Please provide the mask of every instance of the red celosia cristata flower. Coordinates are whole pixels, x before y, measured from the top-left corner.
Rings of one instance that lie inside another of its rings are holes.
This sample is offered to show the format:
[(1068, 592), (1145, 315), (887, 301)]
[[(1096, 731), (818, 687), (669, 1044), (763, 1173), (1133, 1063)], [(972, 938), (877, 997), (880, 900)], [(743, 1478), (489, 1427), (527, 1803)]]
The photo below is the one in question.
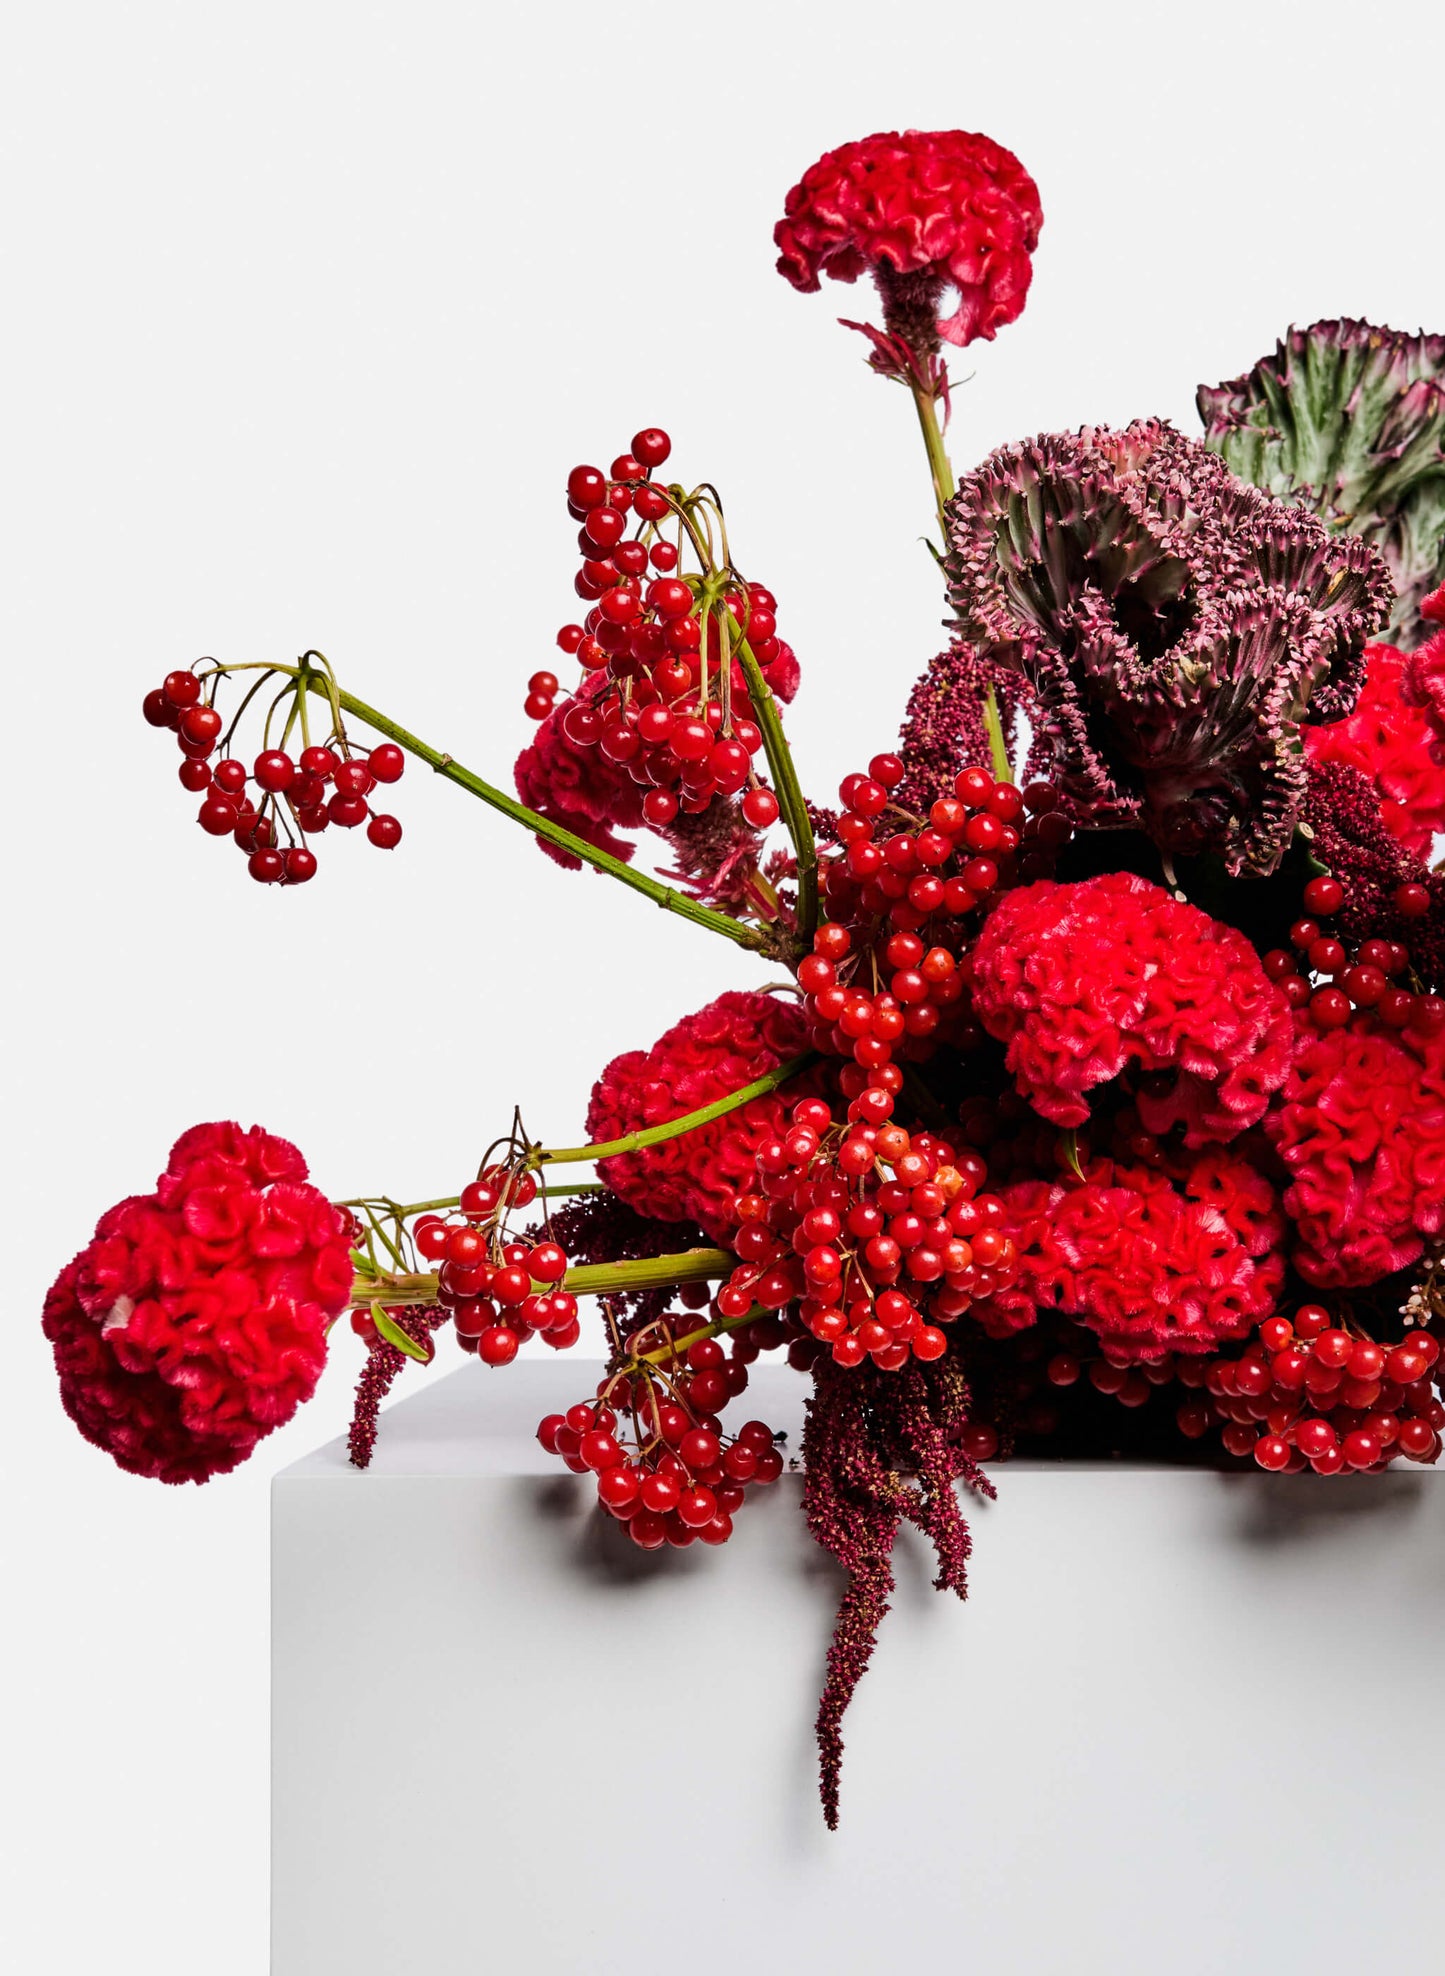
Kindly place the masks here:
[(1298, 1232), (1292, 1262), (1306, 1280), (1325, 1287), (1361, 1287), (1414, 1263), (1445, 1226), (1445, 1034), (1426, 1038), (1409, 1029), (1397, 1033), (1368, 1018), (1357, 1017), (1349, 1027), (1321, 1032), (1301, 1017), (1294, 1065), (1280, 1101), (1264, 1125), (1292, 1180), (1283, 1203)]
[[(889, 327), (920, 357), (936, 352), (939, 337), (958, 346), (987, 337), (1019, 315), (1026, 300), (1042, 217), (1036, 185), (1014, 155), (984, 135), (960, 131), (936, 132), (878, 133), (834, 150), (812, 165), (787, 196), (784, 216), (775, 229), (779, 272), (804, 293), (818, 290), (822, 274), (849, 283), (868, 272), (877, 278)], [(957, 290), (954, 313), (939, 320), (937, 307), (945, 289)]]
[[(566, 731), (566, 708), (557, 708), (540, 722), (533, 741), (517, 758), (513, 777), (520, 800), (535, 812), (624, 862), (631, 861), (635, 847), (631, 841), (616, 835), (616, 830), (637, 830), (644, 826), (642, 803), (644, 790), (632, 780), (624, 766), (611, 762), (595, 743), (585, 745), (574, 742)], [(597, 672), (584, 680), (576, 699), (589, 703), (608, 688), (607, 676)], [(545, 853), (566, 868), (581, 869), (581, 859), (540, 837), (536, 840)]]
[(42, 1328), (53, 1344), (63, 1403), (83, 1435), (129, 1471), (170, 1482), (199, 1481), (234, 1468), (312, 1392), (324, 1364), (328, 1324), (346, 1305), (353, 1280), (348, 1217), (307, 1181), (307, 1164), (294, 1146), (257, 1128), (221, 1123), (196, 1126), (178, 1140), (154, 1194), (126, 1199), (103, 1214), (91, 1242), (62, 1273), (47, 1297)]
[(1136, 875), (1116, 873), (1076, 883), (1039, 882), (1007, 894), (987, 919), (972, 955), (974, 1008), (983, 1027), (1007, 1045), (1007, 1064), (1020, 1090), (1040, 1113), (1062, 1126), (1079, 1127), (1089, 1118), (1088, 1092), (1132, 1066), (1146, 1074), (1135, 1099), (1146, 1130), (1161, 1135), (1181, 1123), (1188, 1146), (1230, 1138), (1258, 1122), (1288, 1072), (1292, 1044), (1288, 1003), (1265, 977), (1256, 952), (1243, 935)]
[(1283, 1270), (1274, 1248), (1284, 1228), (1274, 1191), (1265, 1177), (1230, 1149), (1211, 1147), (1186, 1164), (1177, 1185), (1164, 1170), (1100, 1160), (1089, 1163), (1083, 1179), (1025, 1180), (1001, 1188), (1007, 1227), (1019, 1251), (1020, 1271), (1012, 1287), (974, 1305), (970, 1314), (992, 1335), (1000, 1338), (1034, 1323), (1041, 1308), (1059, 1312), (1093, 1328), (1115, 1358), (1155, 1359), (1167, 1352), (1201, 1353), (1245, 1334), (1272, 1311)]
[[(1365, 683), (1353, 711), (1344, 720), (1302, 730), (1308, 755), (1316, 763), (1338, 763), (1361, 770), (1374, 782), (1386, 828), (1417, 858), (1428, 859), (1434, 835), (1445, 828), (1445, 659), (1445, 634), (1441, 634), (1411, 656), (1386, 643), (1367, 647)], [(1439, 690), (1439, 715), (1433, 713), (1432, 690)]]
[[(609, 1140), (672, 1120), (735, 1092), (808, 1047), (808, 1024), (795, 1004), (755, 991), (729, 991), (667, 1031), (649, 1051), (631, 1051), (611, 1061), (593, 1089), (586, 1127), (592, 1142)], [(693, 1221), (726, 1246), (736, 1231), (735, 1196), (755, 1185), (757, 1150), (783, 1128), (787, 1106), (816, 1087), (802, 1077), (783, 1094), (768, 1093), (712, 1122), (661, 1144), (599, 1162), (598, 1172), (609, 1188), (642, 1214), (664, 1221)]]
[[(1421, 711), (1429, 722), (1433, 745), (1433, 759), (1437, 769), (1445, 764), (1445, 628), (1441, 628), (1405, 659), (1402, 680), (1402, 695), (1410, 706)], [(1445, 627), (1445, 585), (1424, 599), (1420, 614), (1427, 624)]]

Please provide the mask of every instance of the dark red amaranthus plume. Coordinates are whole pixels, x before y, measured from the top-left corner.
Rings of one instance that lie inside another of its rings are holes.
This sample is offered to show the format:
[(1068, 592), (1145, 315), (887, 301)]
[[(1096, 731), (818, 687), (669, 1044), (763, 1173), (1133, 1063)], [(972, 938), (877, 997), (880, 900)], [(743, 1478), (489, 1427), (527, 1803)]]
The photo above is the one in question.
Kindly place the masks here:
[(970, 1390), (956, 1359), (914, 1364), (895, 1374), (849, 1370), (821, 1357), (816, 1364), (803, 1435), (804, 1510), (812, 1535), (849, 1571), (849, 1583), (839, 1607), (816, 1725), (820, 1759), (820, 1792), (827, 1824), (836, 1830), (843, 1745), (841, 1721), (871, 1655), (895, 1585), (890, 1557), (901, 1522), (908, 1521), (929, 1537), (939, 1561), (935, 1586), (965, 1596), (971, 1537), (954, 1488), (959, 1479), (990, 1498), (994, 1487), (960, 1443), (970, 1418)]
[(991, 665), (972, 647), (957, 639), (931, 661), (912, 689), (900, 735), (898, 754), (905, 767), (905, 776), (893, 793), (895, 802), (922, 815), (937, 799), (952, 796), (954, 779), (963, 767), (989, 761), (990, 745), (983, 718), (984, 698), (991, 687), (996, 692), (1005, 736), (1012, 739), (1021, 681)]
[[(357, 1385), (352, 1418), (348, 1433), (348, 1450), (352, 1464), (363, 1469), (370, 1464), (377, 1437), (379, 1408), (408, 1359), (397, 1346), (379, 1337), (371, 1345)], [(388, 1314), (402, 1331), (417, 1344), (428, 1349), (431, 1334), (451, 1316), (447, 1309), (434, 1306), (413, 1306), (391, 1309)]]
[[(550, 1214), (550, 1233), (574, 1263), (601, 1263), (645, 1259), (705, 1246), (709, 1238), (694, 1223), (647, 1218), (611, 1192), (602, 1191), (568, 1202)], [(614, 1291), (606, 1299), (610, 1315), (624, 1340), (661, 1317), (679, 1293), (671, 1288)], [(705, 1285), (698, 1291), (700, 1307), (708, 1302)]]

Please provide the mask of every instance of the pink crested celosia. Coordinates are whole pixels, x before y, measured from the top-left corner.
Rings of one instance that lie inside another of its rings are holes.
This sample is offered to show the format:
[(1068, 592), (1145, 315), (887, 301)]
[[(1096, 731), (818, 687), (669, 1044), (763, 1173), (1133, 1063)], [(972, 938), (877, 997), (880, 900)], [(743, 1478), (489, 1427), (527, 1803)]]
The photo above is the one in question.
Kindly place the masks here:
[[(595, 1085), (586, 1118), (591, 1141), (606, 1141), (670, 1121), (735, 1092), (808, 1048), (808, 1023), (796, 1005), (762, 992), (731, 990), (670, 1028), (649, 1051), (631, 1051), (611, 1061)], [(783, 1129), (787, 1105), (816, 1088), (817, 1072), (780, 1094), (768, 1093), (683, 1136), (599, 1162), (598, 1173), (610, 1189), (640, 1213), (659, 1220), (696, 1222), (715, 1240), (727, 1246), (738, 1227), (734, 1198), (756, 1184), (758, 1150)]]
[(1325, 1288), (1360, 1288), (1415, 1263), (1445, 1227), (1445, 1034), (1423, 1035), (1413, 1028), (1395, 1031), (1369, 1017), (1357, 1017), (1349, 1026), (1321, 1032), (1302, 1015), (1292, 1072), (1264, 1127), (1291, 1180), (1283, 1199), (1296, 1236), (1290, 1261), (1307, 1281)]
[[(823, 275), (849, 283), (868, 273), (877, 281), (889, 335), (901, 338), (916, 359), (930, 358), (942, 340), (958, 346), (989, 338), (1019, 315), (1026, 301), (1042, 218), (1037, 186), (1013, 154), (984, 135), (962, 131), (881, 133), (843, 145), (814, 163), (787, 195), (784, 216), (775, 229), (779, 271), (800, 291), (815, 292)], [(939, 314), (945, 290), (957, 294), (952, 313)]]
[(42, 1326), (53, 1347), (63, 1403), (83, 1435), (130, 1472), (177, 1483), (231, 1470), (310, 1396), (325, 1362), (328, 1324), (346, 1307), (352, 1284), (349, 1217), (307, 1181), (307, 1164), (294, 1146), (257, 1128), (220, 1123), (194, 1127), (177, 1141), (155, 1193), (122, 1201), (100, 1218), (94, 1238), (62, 1273), (47, 1296)]
[(1090, 1116), (1089, 1094), (1131, 1069), (1141, 1075), (1135, 1100), (1146, 1131), (1162, 1135), (1178, 1124), (1188, 1146), (1231, 1138), (1257, 1123), (1288, 1072), (1292, 1044), (1288, 1002), (1265, 977), (1257, 953), (1242, 934), (1136, 875), (1121, 872), (1074, 883), (1039, 882), (1006, 894), (986, 920), (971, 957), (974, 1009), (985, 1030), (1007, 1045), (1007, 1066), (1024, 1097), (1045, 1117), (1064, 1127), (1081, 1127)]
[(1245, 1334), (1272, 1312), (1283, 1272), (1276, 1248), (1284, 1226), (1273, 1187), (1261, 1173), (1231, 1148), (1208, 1147), (1182, 1166), (1175, 1179), (1161, 1169), (1097, 1159), (1087, 1166), (1082, 1179), (1068, 1177), (1010, 1182), (999, 1191), (1006, 1212), (1000, 1225), (1011, 1235), (1019, 1254), (1018, 1274), (1011, 1286), (976, 1303), (970, 1313), (990, 1335), (1001, 1338), (1035, 1323), (1040, 1309), (1060, 1313), (1092, 1328), (1114, 1358), (1150, 1361), (1170, 1352), (1200, 1354)]
[[(1367, 646), (1364, 686), (1352, 712), (1342, 721), (1301, 730), (1311, 762), (1338, 763), (1360, 770), (1374, 782), (1385, 826), (1416, 858), (1428, 858), (1434, 836), (1445, 828), (1445, 632), (1410, 656), (1389, 644)], [(1433, 711), (1433, 695), (1439, 693), (1439, 714)]]

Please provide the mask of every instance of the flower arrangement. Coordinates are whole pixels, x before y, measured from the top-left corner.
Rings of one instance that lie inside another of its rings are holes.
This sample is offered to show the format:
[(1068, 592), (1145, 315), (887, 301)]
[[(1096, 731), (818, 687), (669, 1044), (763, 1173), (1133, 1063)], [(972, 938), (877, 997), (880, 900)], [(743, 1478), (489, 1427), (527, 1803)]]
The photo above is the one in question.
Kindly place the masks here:
[(943, 1588), (964, 1594), (970, 1542), (958, 1486), (986, 1495), (1012, 1452), (1131, 1453), (1340, 1477), (1439, 1457), (1445, 1288), (1445, 871), (1429, 863), (1445, 805), (1445, 343), (1345, 320), (1294, 331), (1249, 374), (1199, 394), (1202, 440), (1155, 420), (1032, 437), (953, 477), (945, 348), (991, 338), (1024, 308), (1042, 218), (1036, 186), (1014, 156), (982, 135), (901, 132), (843, 145), (804, 173), (776, 230), (780, 272), (799, 290), (871, 277), (882, 324), (861, 324), (872, 368), (912, 398), (936, 498), (950, 639), (911, 689), (899, 741), (841, 780), (833, 808), (804, 794), (783, 727), (802, 675), (771, 591), (742, 572), (715, 488), (665, 478), (672, 442), (649, 426), (606, 469), (580, 464), (565, 479), (581, 609), (556, 637), (576, 680), (533, 672), (513, 797), (345, 690), (323, 656), (175, 669), (144, 699), (145, 720), (174, 734), (202, 829), (237, 846), (258, 883), (309, 883), (330, 829), (395, 849), (403, 826), (382, 804), (411, 757), (531, 832), (551, 858), (596, 869), (711, 936), (778, 963), (788, 987), (721, 992), (654, 1042), (600, 1066), (581, 1147), (539, 1143), (515, 1114), (453, 1196), (408, 1205), (378, 1194), (332, 1203), (285, 1140), (222, 1122), (184, 1133), (154, 1191), (111, 1208), (45, 1302), (64, 1404), (83, 1434), (130, 1471), (177, 1483), (230, 1470), (312, 1393), (343, 1311), (363, 1357), (349, 1448), (364, 1469), (391, 1383), (442, 1338), (497, 1369), (534, 1338), (561, 1352), (579, 1343), (584, 1298), (599, 1305), (606, 1366), (537, 1436), (567, 1469), (594, 1478), (600, 1513), (641, 1550), (725, 1543), (753, 1493), (778, 1481), (786, 1458), (766, 1421), (742, 1419), (751, 1364), (779, 1352), (812, 1385), (800, 1458), (808, 1527), (849, 1571), (817, 1722), (824, 1810), (837, 1822), (842, 1719), (888, 1605), (899, 1524), (927, 1533)]

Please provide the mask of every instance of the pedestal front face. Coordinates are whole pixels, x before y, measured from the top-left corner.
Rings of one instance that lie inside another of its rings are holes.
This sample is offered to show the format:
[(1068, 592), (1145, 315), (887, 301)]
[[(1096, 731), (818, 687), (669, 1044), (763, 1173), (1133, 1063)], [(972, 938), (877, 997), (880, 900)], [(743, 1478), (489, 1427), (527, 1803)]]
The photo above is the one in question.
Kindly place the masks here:
[[(978, 1505), (969, 1602), (934, 1593), (925, 1547), (900, 1541), (895, 1605), (847, 1721), (841, 1831), (824, 1830), (816, 1796), (812, 1726), (841, 1575), (806, 1535), (795, 1475), (748, 1504), (727, 1547), (643, 1556), (595, 1513), (591, 1480), (560, 1473), (531, 1439), (538, 1418), (591, 1390), (591, 1367), (525, 1361), (494, 1375), (472, 1364), (386, 1414), (373, 1471), (351, 1471), (339, 1442), (278, 1475), (273, 1496), (274, 1976), (550, 1976), (675, 1965), (690, 1975), (975, 1970), (997, 1976), (1214, 1976), (1268, 1969), (1306, 1976), (1439, 1966), (1445, 1927), (1435, 1914), (1445, 1722), (1438, 1704), (1445, 1636), (1445, 1480), (1424, 1472), (1345, 1480), (1040, 1464), (996, 1467), (999, 1502)], [(805, 1382), (781, 1368), (759, 1368), (755, 1412), (797, 1437)]]

